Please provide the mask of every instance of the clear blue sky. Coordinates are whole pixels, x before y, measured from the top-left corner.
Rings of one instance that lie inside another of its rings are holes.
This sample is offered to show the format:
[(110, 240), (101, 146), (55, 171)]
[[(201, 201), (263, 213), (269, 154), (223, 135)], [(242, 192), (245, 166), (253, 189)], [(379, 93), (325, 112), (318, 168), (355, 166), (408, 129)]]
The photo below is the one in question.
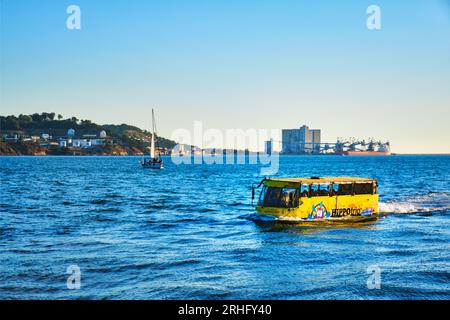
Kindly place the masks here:
[[(102, 123), (126, 123), (150, 128), (151, 107), (156, 107), (159, 133), (169, 137), (176, 128), (192, 128), (194, 120), (202, 120), (207, 128), (294, 128), (303, 124), (322, 129), (322, 141), (334, 141), (338, 137), (373, 137), (390, 140), (396, 152), (450, 152), (450, 0), (376, 1), (226, 0), (143, 1), (106, 0), (1, 0), (1, 114), (54, 112)], [(382, 30), (372, 32), (366, 28), (366, 8), (371, 4), (380, 5), (382, 12)], [(81, 30), (67, 30), (66, 25), (66, 7), (75, 3), (81, 7)]]

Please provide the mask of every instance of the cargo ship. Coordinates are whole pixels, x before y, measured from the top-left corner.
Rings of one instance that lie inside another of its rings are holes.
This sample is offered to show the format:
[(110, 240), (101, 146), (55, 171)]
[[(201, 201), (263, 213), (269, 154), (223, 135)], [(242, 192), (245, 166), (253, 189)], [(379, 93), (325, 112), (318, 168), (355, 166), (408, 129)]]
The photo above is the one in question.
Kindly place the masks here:
[(353, 141), (349, 142), (340, 140), (337, 141), (335, 148), (335, 154), (339, 155), (354, 156), (386, 156), (391, 155), (390, 146), (390, 142), (385, 142), (370, 140), (367, 144), (364, 140), (362, 141)]
[(366, 155), (371, 155), (369, 156), (375, 155), (386, 156), (391, 155), (391, 152), (389, 151), (338, 151), (340, 152), (336, 152), (336, 154), (341, 155), (352, 156), (357, 155), (355, 156)]

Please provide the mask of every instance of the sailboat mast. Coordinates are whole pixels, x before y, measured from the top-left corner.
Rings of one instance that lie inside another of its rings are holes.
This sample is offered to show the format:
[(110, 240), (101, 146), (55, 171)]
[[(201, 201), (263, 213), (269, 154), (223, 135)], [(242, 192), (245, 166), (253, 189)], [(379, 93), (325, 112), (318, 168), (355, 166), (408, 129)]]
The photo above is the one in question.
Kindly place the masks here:
[(155, 135), (154, 112), (152, 108), (152, 124), (151, 141), (150, 156), (152, 159), (155, 158)]
[(152, 108), (152, 119), (153, 133), (157, 134), (156, 133), (156, 125), (154, 113), (154, 111)]

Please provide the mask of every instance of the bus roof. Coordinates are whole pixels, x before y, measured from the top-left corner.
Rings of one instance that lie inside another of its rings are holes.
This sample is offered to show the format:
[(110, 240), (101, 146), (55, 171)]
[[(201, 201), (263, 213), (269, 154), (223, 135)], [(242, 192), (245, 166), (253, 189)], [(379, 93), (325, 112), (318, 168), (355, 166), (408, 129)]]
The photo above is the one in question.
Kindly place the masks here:
[(294, 183), (315, 184), (320, 183), (354, 183), (352, 182), (361, 183), (370, 183), (375, 181), (374, 179), (355, 177), (311, 177), (309, 178), (270, 178), (265, 181), (281, 182)]

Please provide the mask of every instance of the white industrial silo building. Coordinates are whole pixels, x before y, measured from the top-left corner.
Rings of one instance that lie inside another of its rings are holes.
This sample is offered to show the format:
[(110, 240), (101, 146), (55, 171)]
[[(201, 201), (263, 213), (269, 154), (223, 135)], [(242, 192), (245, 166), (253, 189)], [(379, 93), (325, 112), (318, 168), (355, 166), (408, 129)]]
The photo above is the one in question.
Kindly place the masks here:
[(69, 130), (68, 128), (67, 135), (68, 137), (73, 138), (75, 135), (75, 130), (71, 128)]

